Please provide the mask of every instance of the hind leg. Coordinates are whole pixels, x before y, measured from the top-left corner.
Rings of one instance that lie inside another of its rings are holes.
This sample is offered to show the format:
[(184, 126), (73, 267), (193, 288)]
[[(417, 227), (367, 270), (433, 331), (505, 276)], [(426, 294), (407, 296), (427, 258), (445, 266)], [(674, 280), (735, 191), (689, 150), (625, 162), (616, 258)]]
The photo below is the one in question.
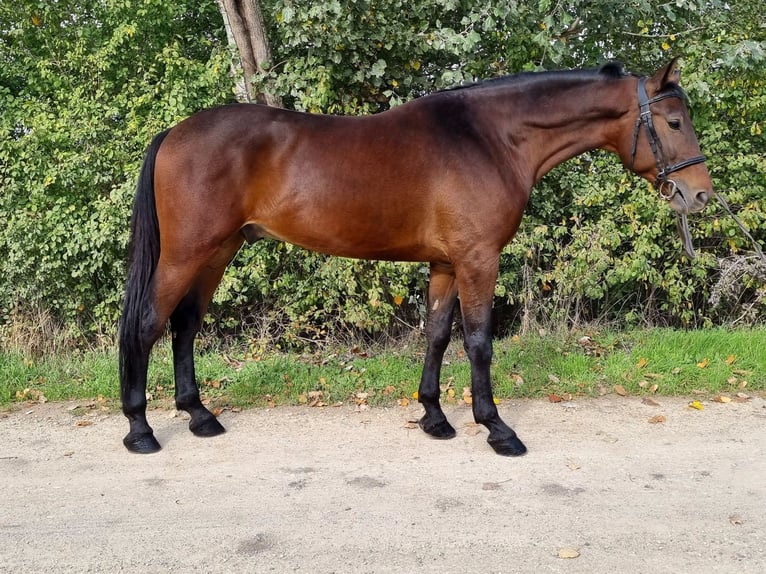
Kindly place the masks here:
[(200, 402), (194, 374), (193, 342), (211, 297), (221, 278), (227, 263), (242, 243), (241, 238), (234, 238), (218, 249), (213, 255), (199, 256), (193, 261), (171, 263), (161, 257), (152, 279), (151, 294), (143, 304), (140, 311), (132, 310), (138, 317), (123, 316), (123, 322), (138, 322), (140, 327), (124, 330), (125, 334), (137, 333), (131, 337), (121, 337), (121, 394), (124, 414), (129, 419), (130, 429), (123, 442), (128, 450), (139, 453), (157, 452), (160, 448), (146, 417), (146, 394), (148, 362), (151, 349), (164, 330), (170, 317), (173, 336), (174, 367), (176, 386), (176, 405), (193, 416), (190, 426), (195, 434), (207, 435), (223, 433), (223, 428)]
[(418, 400), (424, 406), (425, 414), (419, 421), (419, 425), (425, 432), (433, 437), (443, 439), (455, 437), (455, 430), (446, 419), (439, 402), (440, 390), (439, 382), (443, 356), (450, 340), (454, 306), (456, 301), (457, 291), (454, 272), (452, 267), (433, 265), (431, 266), (428, 296), (428, 317), (427, 330), (428, 344), (424, 366), (418, 393)]
[(203, 318), (210, 300), (223, 275), (226, 263), (217, 266), (206, 267), (197, 278), (195, 285), (181, 301), (171, 315), (170, 320), (171, 326), (175, 384), (175, 397), (176, 407), (187, 412), (192, 417), (188, 427), (195, 435), (208, 437), (222, 434), (225, 430), (212, 413), (202, 404), (196, 379), (193, 353), (194, 339), (201, 326)]
[(146, 396), (147, 371), (150, 352), (153, 345), (161, 334), (164, 327), (164, 321), (158, 322), (154, 313), (143, 313), (141, 324), (142, 326), (133, 341), (127, 341), (128, 345), (122, 344), (120, 350), (120, 368), (122, 409), (129, 422), (130, 429), (128, 434), (123, 438), (123, 443), (129, 451), (144, 454), (152, 453), (160, 450), (160, 445), (153, 435), (153, 429), (149, 426), (146, 416), (147, 401)]

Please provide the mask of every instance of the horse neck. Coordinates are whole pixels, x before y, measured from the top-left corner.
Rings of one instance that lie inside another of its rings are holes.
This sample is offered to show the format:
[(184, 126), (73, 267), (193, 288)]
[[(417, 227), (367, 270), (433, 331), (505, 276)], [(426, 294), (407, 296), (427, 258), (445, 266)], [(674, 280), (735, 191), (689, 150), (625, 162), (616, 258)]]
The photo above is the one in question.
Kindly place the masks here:
[(497, 95), (498, 103), (495, 109), (500, 109), (503, 117), (499, 122), (496, 114), (490, 121), (501, 131), (500, 136), (512, 147), (510, 158), (521, 158), (526, 167), (516, 165), (516, 170), (525, 171), (525, 175), (535, 183), (554, 167), (571, 158), (590, 150), (601, 149), (617, 153), (625, 146), (625, 134), (632, 129), (631, 111), (635, 104), (629, 94), (636, 88), (629, 78), (608, 80), (598, 77), (572, 80), (553, 78), (549, 80), (543, 75), (539, 80), (516, 86), (509, 86), (507, 94)]

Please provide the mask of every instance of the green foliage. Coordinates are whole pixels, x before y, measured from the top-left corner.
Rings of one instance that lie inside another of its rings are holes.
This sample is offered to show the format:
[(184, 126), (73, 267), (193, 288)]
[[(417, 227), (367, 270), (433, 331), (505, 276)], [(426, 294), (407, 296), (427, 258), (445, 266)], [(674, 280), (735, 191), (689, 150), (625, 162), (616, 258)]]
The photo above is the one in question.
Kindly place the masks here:
[(215, 3), (110, 0), (3, 3), (0, 10), (0, 174), (2, 223), (0, 227), (0, 277), (0, 300), (5, 320), (14, 305), (51, 308), (57, 317), (90, 328), (100, 323), (114, 323), (121, 297), (130, 206), (141, 154), (153, 134), (200, 108), (224, 101), (231, 92), (226, 51)]
[[(38, 308), (89, 333), (113, 329), (120, 305), (130, 205), (143, 150), (153, 135), (198, 109), (232, 100), (233, 84), (223, 25), (215, 1), (99, 0), (43, 2), (24, 0), (0, 5), (0, 293), (0, 323), (10, 321), (11, 309)], [(597, 65), (610, 58), (622, 59), (632, 72), (650, 72), (673, 55), (684, 56), (683, 82), (691, 98), (697, 132), (717, 189), (722, 190), (758, 241), (766, 244), (766, 87), (766, 37), (760, 0), (649, 2), (586, 1), (354, 0), (319, 2), (262, 0), (275, 60), (257, 84), (281, 96), (288, 107), (315, 112), (353, 114), (377, 112), (439, 88), (516, 71)], [(672, 214), (647, 185), (624, 171), (614, 157), (596, 152), (567, 163), (538, 183), (519, 235), (503, 252), (496, 301), (501, 330), (519, 317), (576, 322), (594, 319), (704, 326), (734, 320), (762, 323), (766, 306), (763, 271), (746, 255), (750, 248), (731, 220), (714, 205), (690, 221), (702, 257), (691, 263), (681, 255)], [(424, 266), (331, 259), (277, 243), (261, 242), (240, 252), (216, 295), (209, 320), (214, 328), (257, 327), (264, 336), (295, 344), (345, 335), (393, 333), (400, 324), (416, 325), (423, 319)]]

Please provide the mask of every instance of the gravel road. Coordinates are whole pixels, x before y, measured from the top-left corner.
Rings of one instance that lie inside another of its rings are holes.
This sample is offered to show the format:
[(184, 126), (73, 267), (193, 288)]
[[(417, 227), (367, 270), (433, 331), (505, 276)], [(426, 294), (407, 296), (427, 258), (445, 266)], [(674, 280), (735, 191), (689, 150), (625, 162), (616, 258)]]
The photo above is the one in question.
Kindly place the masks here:
[(530, 449), (524, 458), (497, 457), (486, 443), (485, 429), (473, 425), (468, 407), (455, 405), (446, 411), (459, 436), (449, 441), (434, 441), (408, 422), (421, 415), (418, 405), (357, 411), (352, 407), (254, 409), (220, 414), (228, 433), (211, 439), (195, 438), (186, 428), (186, 420), (169, 411), (151, 410), (149, 419), (164, 450), (152, 455), (129, 454), (120, 442), (128, 427), (122, 415), (72, 403), (30, 405), (0, 414), (0, 572), (174, 572), (440, 573), (766, 573), (766, 407), (762, 397), (724, 404), (703, 401), (704, 410), (688, 408), (689, 399), (658, 398), (659, 406), (645, 405), (639, 398), (609, 397), (555, 404), (547, 401), (505, 401), (499, 408)]

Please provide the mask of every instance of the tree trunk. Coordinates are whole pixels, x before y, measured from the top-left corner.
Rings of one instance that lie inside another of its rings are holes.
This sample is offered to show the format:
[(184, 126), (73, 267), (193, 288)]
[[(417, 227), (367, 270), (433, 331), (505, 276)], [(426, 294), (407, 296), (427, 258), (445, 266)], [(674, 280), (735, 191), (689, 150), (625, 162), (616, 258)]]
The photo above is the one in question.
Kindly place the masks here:
[(254, 102), (281, 107), (280, 98), (268, 93), (256, 92), (252, 84), (252, 78), (258, 73), (266, 70), (264, 66), (271, 63), (271, 53), (260, 7), (258, 0), (218, 0), (219, 9), (222, 15), (229, 43), (235, 47), (239, 56), (239, 61), (241, 69), (232, 64), (234, 74), (237, 79), (236, 88), (237, 98), (242, 101)]

